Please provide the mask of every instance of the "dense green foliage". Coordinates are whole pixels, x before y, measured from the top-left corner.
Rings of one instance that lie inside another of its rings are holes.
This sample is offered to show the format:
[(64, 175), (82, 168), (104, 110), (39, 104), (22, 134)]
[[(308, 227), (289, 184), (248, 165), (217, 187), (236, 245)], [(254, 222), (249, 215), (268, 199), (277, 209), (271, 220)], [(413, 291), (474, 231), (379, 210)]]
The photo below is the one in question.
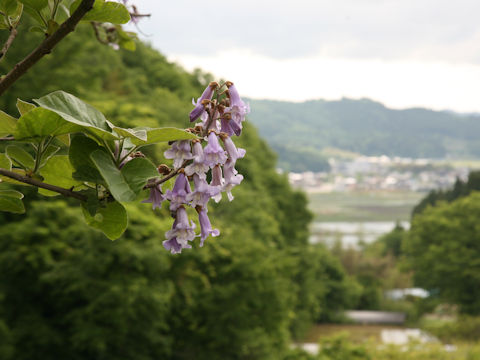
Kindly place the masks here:
[[(341, 265), (323, 247), (308, 245), (308, 224), (311, 218), (304, 194), (291, 190), (286, 178), (275, 171), (275, 156), (253, 127), (247, 124), (237, 145), (247, 149), (247, 156), (237, 163), (237, 168), (246, 177), (240, 188), (234, 190), (235, 201), (214, 206), (209, 213), (212, 223), (222, 231), (222, 236), (207, 240), (205, 246), (173, 256), (163, 249), (164, 232), (172, 225), (167, 208), (153, 214), (148, 204), (126, 206), (131, 224), (122, 237), (113, 243), (98, 231), (88, 228), (83, 222), (80, 210), (70, 206), (70, 201), (43, 197), (25, 186), (27, 215), (0, 214), (0, 231), (3, 235), (0, 244), (0, 359), (280, 359), (285, 354), (292, 336), (300, 336), (315, 319), (327, 319), (347, 304), (349, 284)], [(29, 100), (61, 88), (94, 104), (119, 126), (187, 126), (191, 98), (199, 94), (210, 76), (199, 71), (189, 74), (146, 45), (137, 43), (137, 52), (117, 51), (97, 43), (92, 37), (92, 28), (82, 26), (0, 98), (0, 107), (14, 116), (16, 97)], [(2, 73), (29, 51), (39, 36), (22, 30), (0, 68)], [(152, 145), (144, 151), (156, 159), (164, 149), (162, 145)]]
[(480, 274), (479, 260), (480, 256), (480, 224), (478, 220), (480, 216), (480, 193), (476, 192), (456, 200), (451, 203), (441, 202), (434, 207), (429, 207), (420, 214), (414, 217), (408, 236), (404, 239), (402, 248), (408, 265), (414, 272), (415, 283), (419, 286), (436, 291), (441, 299), (450, 303), (459, 305), (461, 312), (472, 314), (480, 314), (479, 290)]
[[(323, 149), (330, 147), (351, 151), (367, 155), (386, 155), (418, 158), (423, 157), (434, 158), (480, 156), (480, 149), (476, 136), (480, 131), (480, 118), (476, 116), (463, 116), (447, 112), (441, 112), (422, 109), (392, 110), (379, 103), (365, 99), (359, 100), (344, 99), (337, 101), (326, 101), (320, 100), (297, 103), (263, 100), (251, 100), (251, 106), (256, 109), (251, 115), (252, 122), (259, 128), (260, 132), (275, 149), (287, 149), (280, 158), (280, 164), (288, 163), (288, 167), (293, 170), (305, 168), (316, 170), (321, 162), (316, 159), (314, 165), (307, 154), (303, 155), (305, 150), (316, 153), (315, 158), (319, 158)], [(303, 161), (298, 162), (303, 156)]]
[(480, 191), (480, 171), (474, 171), (469, 174), (468, 180), (465, 182), (460, 179), (457, 179), (452, 189), (442, 190), (433, 190), (426, 196), (416, 205), (412, 211), (412, 217), (423, 212), (428, 206), (435, 206), (438, 202), (442, 201), (451, 202), (457, 199), (462, 197), (467, 196), (473, 191)]

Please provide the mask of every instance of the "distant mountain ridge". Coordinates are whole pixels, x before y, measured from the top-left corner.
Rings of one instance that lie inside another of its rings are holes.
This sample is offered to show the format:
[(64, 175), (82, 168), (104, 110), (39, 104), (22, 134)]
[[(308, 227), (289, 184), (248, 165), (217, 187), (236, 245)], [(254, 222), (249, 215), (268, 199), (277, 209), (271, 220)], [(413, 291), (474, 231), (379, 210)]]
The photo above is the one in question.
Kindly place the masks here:
[(368, 99), (355, 100), (344, 98), (337, 101), (315, 100), (298, 103), (268, 100), (249, 100), (251, 109), (250, 120), (258, 127), (261, 134), (279, 154), (280, 167), (293, 171), (303, 171), (307, 170), (318, 171), (329, 167), (321, 151), (326, 148), (335, 148), (371, 156), (382, 155), (418, 158), (480, 158), (480, 116), (453, 113), (449, 111), (437, 111), (421, 108), (413, 108), (402, 110), (389, 109), (382, 104)]

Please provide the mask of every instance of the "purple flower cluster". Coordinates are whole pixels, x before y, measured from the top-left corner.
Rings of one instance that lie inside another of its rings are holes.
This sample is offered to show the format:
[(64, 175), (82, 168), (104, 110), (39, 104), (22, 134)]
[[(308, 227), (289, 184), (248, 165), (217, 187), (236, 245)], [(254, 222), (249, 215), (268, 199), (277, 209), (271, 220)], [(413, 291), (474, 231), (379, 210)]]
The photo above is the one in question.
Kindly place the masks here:
[[(245, 150), (236, 147), (231, 138), (232, 135), (240, 136), (242, 129), (242, 124), (250, 108), (241, 99), (233, 83), (227, 82), (221, 86), (212, 81), (207, 87), (199, 99), (192, 102), (195, 106), (190, 115), (190, 121), (201, 120), (195, 127), (195, 132), (199, 135), (199, 139), (176, 141), (171, 146), (164, 154), (166, 158), (173, 160), (174, 169), (178, 174), (172, 190), (167, 190), (164, 196), (159, 186), (151, 187), (150, 197), (144, 202), (151, 202), (154, 208), (161, 206), (161, 201), (170, 200), (170, 210), (175, 219), (171, 230), (166, 233), (166, 239), (163, 243), (164, 247), (172, 253), (179, 253), (185, 248), (191, 248), (190, 242), (196, 237), (200, 237), (200, 246), (203, 246), (205, 239), (209, 236), (219, 236), (219, 229), (213, 229), (209, 218), (207, 204), (212, 197), (215, 202), (219, 202), (224, 191), (229, 200), (233, 201), (232, 189), (241, 183), (243, 178), (235, 168), (236, 161), (245, 156)], [(195, 235), (195, 224), (188, 220), (187, 211), (188, 207), (194, 208), (198, 214), (200, 229), (200, 235)], [(222, 86), (228, 87), (225, 91), (220, 93)], [(202, 146), (205, 141), (206, 145)]]

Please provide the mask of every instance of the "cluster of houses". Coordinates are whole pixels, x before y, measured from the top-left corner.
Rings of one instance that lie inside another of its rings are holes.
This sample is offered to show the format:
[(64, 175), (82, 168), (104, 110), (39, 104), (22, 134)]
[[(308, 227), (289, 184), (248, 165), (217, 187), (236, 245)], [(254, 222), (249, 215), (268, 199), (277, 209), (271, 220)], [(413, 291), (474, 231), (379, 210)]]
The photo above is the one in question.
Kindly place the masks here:
[(310, 192), (334, 192), (357, 191), (371, 191), (375, 190), (394, 191), (402, 190), (411, 191), (428, 191), (433, 189), (446, 188), (450, 187), (458, 178), (466, 180), (470, 169), (465, 166), (455, 167), (445, 161), (425, 159), (417, 159), (382, 156), (374, 157), (361, 156), (353, 159), (343, 160), (333, 159), (329, 160), (331, 170), (327, 172), (320, 172), (288, 173), (289, 180), (292, 185)]

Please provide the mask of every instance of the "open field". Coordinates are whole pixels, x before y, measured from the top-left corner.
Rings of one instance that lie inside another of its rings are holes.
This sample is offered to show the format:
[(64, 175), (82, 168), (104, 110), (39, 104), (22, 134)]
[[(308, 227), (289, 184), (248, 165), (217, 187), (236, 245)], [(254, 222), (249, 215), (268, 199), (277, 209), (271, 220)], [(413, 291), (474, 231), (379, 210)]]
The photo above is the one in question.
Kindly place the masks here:
[(349, 334), (349, 339), (357, 343), (362, 343), (372, 339), (377, 342), (381, 342), (381, 334), (382, 330), (398, 330), (405, 329), (405, 326), (383, 325), (338, 324), (315, 324), (307, 334), (304, 341), (310, 343), (317, 343), (321, 338), (328, 337), (341, 333), (346, 332)]
[(401, 191), (377, 191), (373, 192), (344, 192), (322, 193), (308, 193), (309, 207), (315, 216), (315, 221), (329, 222), (338, 221), (367, 222), (368, 221), (408, 221), (410, 218), (410, 213), (412, 209), (425, 195), (424, 193)]

